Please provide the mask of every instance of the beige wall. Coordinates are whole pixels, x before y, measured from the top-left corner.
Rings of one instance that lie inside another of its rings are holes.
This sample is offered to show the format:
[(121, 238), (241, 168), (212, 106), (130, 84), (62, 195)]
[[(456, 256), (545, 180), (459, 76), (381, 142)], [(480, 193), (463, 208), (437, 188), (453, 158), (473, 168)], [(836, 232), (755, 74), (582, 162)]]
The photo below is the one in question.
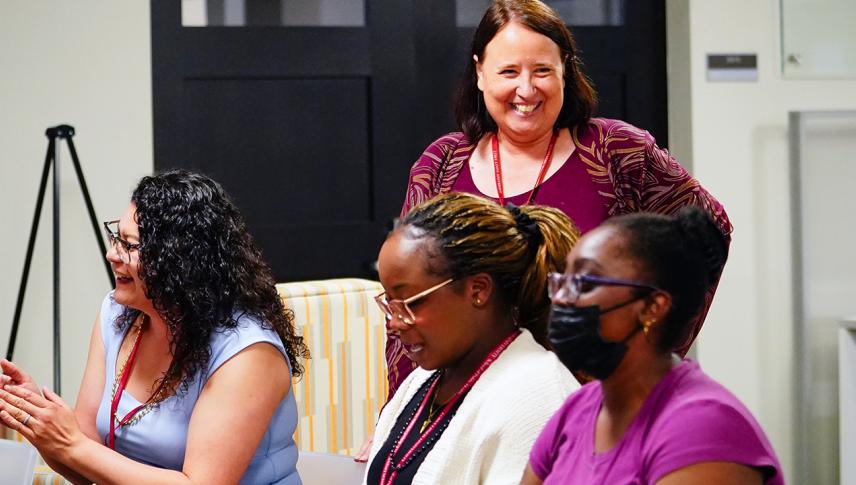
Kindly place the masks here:
[[(779, 0), (668, 0), (670, 46), (670, 137), (679, 155), (692, 162), (693, 172), (725, 205), (735, 227), (730, 255), (717, 296), (698, 343), (698, 357), (704, 369), (736, 394), (758, 418), (775, 447), (788, 478), (794, 478), (793, 405), (794, 382), (792, 297), (793, 285), (788, 137), (788, 111), (856, 109), (856, 81), (798, 81), (781, 78)], [(708, 83), (705, 78), (706, 53), (758, 53), (759, 81), (751, 83)]]
[[(0, 207), (0, 351), (5, 355), (46, 146), (45, 127), (67, 122), (76, 128), (75, 144), (99, 219), (117, 218), (125, 208), (135, 181), (152, 170), (152, 130), (149, 1), (84, 0), (78, 1), (46, 0), (30, 1), (0, 0)], [(68, 153), (64, 151), (61, 157), (61, 241), (62, 245), (61, 288), (63, 395), (70, 402), (74, 402), (84, 366), (90, 332), (101, 301), (109, 286)], [(16, 349), (16, 359), (42, 383), (52, 387), (52, 351), (51, 196), (49, 184)]]

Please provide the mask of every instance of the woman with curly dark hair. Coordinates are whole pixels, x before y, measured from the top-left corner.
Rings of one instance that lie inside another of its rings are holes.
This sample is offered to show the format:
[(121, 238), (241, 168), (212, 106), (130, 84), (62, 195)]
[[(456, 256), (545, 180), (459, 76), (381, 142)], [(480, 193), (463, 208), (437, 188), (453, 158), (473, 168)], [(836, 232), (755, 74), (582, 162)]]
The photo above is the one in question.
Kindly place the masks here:
[(247, 230), (242, 217), (221, 186), (205, 176), (184, 171), (173, 171), (143, 178), (132, 195), (131, 203), (120, 220), (104, 224), (110, 244), (107, 256), (116, 278), (116, 289), (105, 298), (93, 330), (86, 369), (74, 411), (46, 388), (43, 395), (30, 377), (11, 363), (3, 360), (3, 389), (0, 393), (0, 421), (20, 433), (36, 446), (49, 464), (74, 483), (257, 483), (300, 484), (296, 469), (297, 449), (292, 438), (298, 417), (290, 379), (303, 373), (300, 361), (309, 355), (276, 291), (273, 276)]

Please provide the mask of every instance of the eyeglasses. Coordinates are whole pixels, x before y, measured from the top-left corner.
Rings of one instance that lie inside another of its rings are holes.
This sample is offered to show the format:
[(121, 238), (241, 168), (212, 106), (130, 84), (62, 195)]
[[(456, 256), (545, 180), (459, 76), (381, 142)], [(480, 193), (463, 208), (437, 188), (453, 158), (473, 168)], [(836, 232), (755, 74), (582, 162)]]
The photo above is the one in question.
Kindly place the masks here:
[[(115, 249), (121, 260), (126, 264), (130, 264), (131, 257), (130, 255), (130, 251), (135, 250), (139, 250), (142, 244), (131, 243), (119, 237), (118, 230), (118, 224), (120, 221), (116, 220), (114, 221), (102, 222), (105, 229), (107, 240), (111, 247)], [(110, 228), (115, 225), (115, 230)]]
[(374, 299), (385, 315), (389, 322), (394, 317), (411, 326), (415, 324), (415, 315), (408, 305), (428, 295), (452, 282), (454, 278), (450, 278), (438, 284), (406, 299), (399, 299), (387, 300), (386, 291), (374, 297)]
[(651, 292), (661, 290), (654, 286), (640, 282), (602, 277), (584, 274), (573, 274), (569, 275), (561, 273), (548, 273), (548, 296), (553, 301), (559, 301), (571, 303), (575, 302), (581, 294), (592, 290), (598, 286), (622, 286), (642, 289)]

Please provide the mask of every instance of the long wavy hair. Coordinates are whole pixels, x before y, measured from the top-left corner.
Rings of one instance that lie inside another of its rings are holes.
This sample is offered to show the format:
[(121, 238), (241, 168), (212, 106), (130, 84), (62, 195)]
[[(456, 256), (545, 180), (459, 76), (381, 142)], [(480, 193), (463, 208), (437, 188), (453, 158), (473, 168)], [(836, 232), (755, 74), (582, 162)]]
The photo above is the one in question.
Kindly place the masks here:
[[(158, 384), (153, 397), (174, 388), (179, 392), (185, 392), (190, 378), (207, 366), (210, 358), (209, 342), (213, 333), (236, 327), (238, 318), (244, 314), (256, 317), (264, 327), (274, 330), (281, 339), (289, 359), (293, 376), (300, 376), (303, 371), (301, 360), (310, 356), (301, 336), (296, 334), (293, 313), (285, 308), (276, 290), (274, 277), (247, 229), (242, 216), (221, 186), (206, 176), (182, 170), (176, 170), (142, 178), (132, 195), (131, 201), (136, 207), (136, 221), (139, 227), (140, 259), (139, 277), (144, 284), (146, 296), (169, 328), (174, 359)], [(126, 308), (116, 322), (117, 329), (126, 329), (139, 314), (138, 310)]]
[(483, 135), (497, 131), (497, 125), (487, 111), (482, 92), (478, 89), (476, 72), (473, 55), (483, 62), (487, 45), (501, 29), (510, 23), (515, 22), (549, 38), (558, 46), (564, 63), (564, 102), (554, 126), (556, 128), (572, 128), (586, 123), (595, 113), (598, 103), (596, 91), (585, 71), (574, 38), (563, 20), (552, 8), (538, 0), (494, 0), (483, 16), (474, 34), (465, 70), (458, 87), (455, 104), (455, 116), (460, 129), (475, 144)]
[(436, 241), (436, 246), (428, 256), (429, 266), (426, 270), (429, 274), (457, 279), (479, 273), (489, 274), (497, 287), (501, 304), (516, 315), (518, 325), (531, 331), (535, 340), (548, 348), (546, 331), (550, 308), (547, 292), (547, 276), (549, 272), (560, 272), (564, 270), (567, 255), (580, 237), (580, 232), (563, 212), (552, 207), (530, 205), (501, 207), (493, 201), (469, 194), (453, 192), (437, 196), (413, 208), (398, 226), (413, 238), (430, 237)]

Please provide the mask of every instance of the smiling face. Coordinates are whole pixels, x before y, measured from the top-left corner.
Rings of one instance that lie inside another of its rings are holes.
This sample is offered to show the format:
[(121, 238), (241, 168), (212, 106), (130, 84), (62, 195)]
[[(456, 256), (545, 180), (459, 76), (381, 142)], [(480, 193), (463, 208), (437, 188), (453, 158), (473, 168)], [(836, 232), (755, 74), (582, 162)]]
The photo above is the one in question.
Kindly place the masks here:
[(483, 93), (486, 107), (502, 134), (522, 142), (536, 140), (551, 132), (562, 108), (564, 100), (564, 66), (559, 46), (549, 38), (532, 30), (517, 22), (510, 22), (498, 31), (487, 45), (482, 59), (476, 59), (477, 86)]
[[(111, 246), (106, 253), (106, 257), (115, 276), (116, 286), (114, 297), (117, 303), (143, 311), (148, 312), (153, 308), (152, 303), (145, 295), (145, 287), (139, 276), (140, 261), (139, 256), (139, 250), (133, 248), (130, 252), (130, 263), (126, 263), (119, 255), (116, 247)], [(119, 237), (132, 244), (139, 244), (139, 230), (136, 221), (136, 207), (132, 202), (126, 210), (119, 221), (118, 226)]]
[[(398, 335), (408, 356), (422, 368), (429, 370), (453, 366), (476, 346), (478, 335), (468, 315), (472, 314), (471, 298), (467, 297), (466, 290), (458, 292), (453, 282), (408, 305), (414, 314), (415, 322), (410, 326), (394, 316), (388, 325), (391, 333)], [(429, 237), (413, 238), (400, 228), (389, 237), (381, 249), (378, 261), (379, 276), (388, 300), (399, 299), (404, 300), (444, 281), (446, 277), (427, 273), (429, 245), (434, 244), (434, 240)]]

